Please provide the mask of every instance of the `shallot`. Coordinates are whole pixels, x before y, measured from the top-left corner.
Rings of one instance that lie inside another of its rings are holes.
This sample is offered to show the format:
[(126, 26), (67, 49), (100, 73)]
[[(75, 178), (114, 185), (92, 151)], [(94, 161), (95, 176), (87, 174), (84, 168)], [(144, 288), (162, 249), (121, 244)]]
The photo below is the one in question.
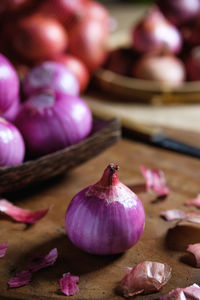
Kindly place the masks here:
[(149, 80), (156, 81), (164, 86), (174, 87), (178, 86), (184, 81), (185, 77), (185, 69), (183, 64), (181, 60), (173, 56), (169, 55), (162, 55), (158, 56), (150, 55), (145, 55), (145, 56), (141, 58), (138, 62), (133, 68), (133, 76), (137, 77), (137, 78)]
[(0, 114), (4, 112), (11, 107), (11, 105), (18, 101), (19, 95), (19, 80), (15, 69), (14, 68), (5, 56), (0, 53)]
[(133, 27), (132, 32), (132, 45), (134, 50), (135, 48), (138, 52), (145, 53), (152, 52), (156, 53), (160, 53), (160, 51), (166, 50), (172, 53), (178, 53), (182, 46), (182, 38), (177, 28), (168, 22), (159, 10), (154, 6), (149, 12), (146, 17), (140, 21), (137, 25)]
[(57, 62), (51, 61), (46, 61), (31, 69), (25, 78), (23, 82), (23, 88), (24, 92), (28, 97), (35, 93), (44, 90), (49, 89), (66, 93), (72, 95), (78, 95), (80, 88), (77, 80), (74, 74), (67, 68), (62, 64)]
[(24, 159), (25, 151), (25, 147), (23, 138), (17, 127), (6, 120), (2, 118), (0, 118), (0, 166), (9, 166), (17, 164), (20, 164)]
[(29, 155), (35, 157), (51, 153), (64, 148), (70, 145), (76, 144), (88, 136), (92, 128), (92, 114), (87, 104), (81, 98), (63, 93), (50, 90), (35, 94), (25, 102), (24, 102), (16, 119), (16, 124), (21, 131), (25, 141)]
[(135, 193), (119, 181), (117, 173), (119, 168), (117, 164), (110, 163), (105, 170), (101, 179), (95, 184), (87, 187), (74, 196), (66, 212), (66, 226), (67, 234), (70, 239), (76, 246), (89, 253), (104, 255), (124, 252), (137, 243), (144, 229), (145, 215), (143, 205)]

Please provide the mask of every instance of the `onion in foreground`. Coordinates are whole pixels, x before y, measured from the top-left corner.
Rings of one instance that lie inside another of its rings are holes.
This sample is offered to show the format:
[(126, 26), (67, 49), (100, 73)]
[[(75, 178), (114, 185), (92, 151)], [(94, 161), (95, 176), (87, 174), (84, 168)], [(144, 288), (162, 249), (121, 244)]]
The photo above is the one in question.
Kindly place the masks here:
[(92, 116), (89, 108), (85, 102), (81, 98), (59, 92), (51, 91), (48, 91), (31, 96), (23, 105), (16, 119), (16, 123), (21, 132), (24, 137), (29, 156), (35, 157), (51, 153), (77, 143), (87, 137), (91, 130), (92, 126)]
[(25, 148), (23, 139), (19, 131), (15, 126), (4, 119), (0, 117), (0, 166), (9, 166), (21, 163), (23, 161), (25, 152)]
[(105, 170), (103, 175), (99, 182), (84, 189), (74, 196), (66, 212), (66, 226), (67, 234), (70, 239), (76, 246), (89, 253), (103, 255), (120, 253), (125, 251), (137, 243), (144, 229), (145, 215), (143, 205), (135, 193), (119, 181), (117, 173), (119, 166), (111, 163)]

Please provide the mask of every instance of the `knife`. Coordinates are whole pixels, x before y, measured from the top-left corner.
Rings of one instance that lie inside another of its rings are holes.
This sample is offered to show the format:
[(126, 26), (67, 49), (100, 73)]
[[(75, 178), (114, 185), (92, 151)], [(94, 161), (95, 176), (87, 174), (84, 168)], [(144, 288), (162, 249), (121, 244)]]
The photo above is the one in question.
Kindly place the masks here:
[(200, 158), (200, 148), (187, 144), (175, 139), (169, 137), (165, 135), (162, 131), (143, 124), (137, 124), (131, 128), (132, 129), (124, 127), (122, 131), (125, 136), (150, 144), (157, 147), (177, 152), (194, 157), (199, 158)]
[[(191, 145), (186, 143), (184, 143), (165, 134), (162, 130), (151, 125), (147, 125), (138, 121), (128, 118), (121, 116), (122, 132), (123, 135), (129, 138), (141, 141), (142, 142), (150, 144), (154, 146), (162, 148), (181, 153), (186, 155), (195, 157), (200, 159), (200, 148)], [(114, 118), (116, 115), (114, 110), (107, 109), (95, 101), (88, 101), (93, 114), (101, 119), (107, 119)], [(200, 138), (200, 133), (199, 136)]]

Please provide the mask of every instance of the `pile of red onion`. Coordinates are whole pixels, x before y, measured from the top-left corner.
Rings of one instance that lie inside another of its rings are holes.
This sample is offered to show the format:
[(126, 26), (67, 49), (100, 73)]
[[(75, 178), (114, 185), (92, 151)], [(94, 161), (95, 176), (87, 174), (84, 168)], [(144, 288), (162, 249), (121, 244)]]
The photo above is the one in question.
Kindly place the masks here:
[(80, 85), (74, 73), (66, 66), (60, 63), (53, 61), (47, 61), (40, 64), (29, 71), (22, 84), (25, 101), (21, 103), (20, 98), (19, 80), (16, 72), (14, 68), (7, 58), (0, 54), (0, 166), (9, 166), (22, 163), (24, 159), (26, 149), (26, 157), (33, 158), (48, 154), (80, 142), (90, 134), (92, 127), (92, 114), (87, 104), (79, 97)]
[[(154, 4), (131, 30), (131, 49), (118, 49), (111, 52), (105, 64), (105, 68), (119, 74), (146, 80), (156, 81), (163, 85), (172, 86), (176, 87), (180, 85), (186, 80), (200, 80), (200, 55), (198, 55), (200, 43), (200, 37), (199, 33), (200, 29), (200, 0), (187, 1), (183, 0), (157, 0)], [(132, 60), (121, 54), (126, 50), (132, 53)]]
[(108, 10), (101, 4), (94, 0), (46, 0), (42, 1), (34, 0), (1, 0), (0, 7), (0, 35), (1, 41), (0, 50), (17, 68), (21, 76), (24, 77), (26, 72), (25, 66), (29, 68), (35, 66), (45, 61), (55, 61), (64, 64), (75, 76), (79, 83), (81, 92), (85, 91), (88, 85), (91, 74), (104, 62), (107, 52), (106, 45), (108, 34), (112, 29), (113, 20), (110, 16)]

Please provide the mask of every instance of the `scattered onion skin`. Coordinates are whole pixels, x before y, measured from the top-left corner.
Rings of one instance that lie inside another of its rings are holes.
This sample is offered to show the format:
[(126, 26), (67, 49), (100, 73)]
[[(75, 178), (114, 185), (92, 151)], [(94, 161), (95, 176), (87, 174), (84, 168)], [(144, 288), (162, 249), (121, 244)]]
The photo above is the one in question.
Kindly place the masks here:
[(63, 64), (76, 76), (80, 86), (80, 93), (83, 93), (86, 89), (89, 83), (90, 78), (90, 74), (87, 68), (83, 62), (81, 60), (74, 56), (70, 54), (62, 54), (52, 59), (55, 61)]
[(96, 70), (104, 61), (106, 57), (106, 43), (108, 35), (108, 32), (100, 22), (93, 19), (88, 19), (80, 21), (76, 26), (75, 25), (69, 33), (69, 47), (70, 53), (76, 56), (85, 63), (88, 69), (92, 72)]
[(189, 80), (193, 81), (197, 81), (200, 80), (200, 46), (198, 47), (193, 48), (191, 52), (186, 61), (186, 68)]
[(157, 7), (152, 7), (148, 13), (137, 25), (133, 27), (132, 32), (132, 45), (134, 49), (141, 53), (148, 53), (152, 52), (154, 53), (158, 53), (164, 49), (167, 49), (167, 51), (173, 53), (177, 53), (181, 50), (182, 44), (182, 38), (177, 28), (173, 25), (169, 23), (158, 9)]
[(24, 102), (18, 115), (15, 122), (23, 135), (27, 148), (28, 154), (32, 157), (36, 157), (57, 151), (71, 145), (76, 144), (88, 136), (92, 128), (92, 117), (91, 112), (87, 104), (80, 98), (76, 96), (68, 95), (64, 93), (52, 91), (48, 90), (34, 95)]
[(174, 24), (179, 26), (192, 19), (200, 12), (200, 1), (198, 0), (189, 0), (191, 1), (185, 0), (157, 0), (157, 4), (164, 14), (168, 20)]
[(16, 24), (15, 33), (12, 38), (12, 43), (13, 47), (17, 52), (20, 55), (24, 58), (34, 62), (35, 61), (47, 60), (56, 55), (62, 52), (67, 49), (68, 41), (68, 37), (66, 32), (62, 25), (57, 21), (53, 19), (43, 16), (39, 14), (35, 14), (20, 19)]
[(133, 75), (137, 78), (149, 80), (156, 81), (164, 85), (171, 86), (178, 86), (184, 81), (185, 77), (185, 69), (183, 64), (181, 60), (178, 59), (178, 58), (171, 55), (163, 55), (157, 56), (151, 55), (147, 55), (143, 57), (142, 57), (134, 67), (133, 70)]
[(54, 61), (47, 61), (42, 63), (30, 70), (30, 71), (25, 78), (23, 82), (23, 90), (26, 96), (29, 96), (37, 92), (41, 91), (45, 89), (50, 89), (58, 91), (64, 92), (71, 95), (78, 95), (80, 90), (79, 84), (74, 74), (69, 70), (62, 64)]
[(17, 128), (12, 124), (4, 119), (0, 117), (0, 166), (10, 166), (22, 163), (24, 159), (25, 149), (24, 141), (21, 134)]
[(105, 255), (109, 255), (124, 252), (137, 243), (144, 229), (145, 217), (144, 209), (142, 204), (138, 197), (132, 191), (119, 181), (117, 174), (118, 165), (114, 164), (110, 164), (105, 170), (103, 176), (96, 184), (88, 186), (73, 197), (67, 210), (66, 215), (66, 228), (67, 234), (72, 243), (84, 251), (92, 254)]
[(0, 113), (2, 113), (6, 111), (14, 102), (18, 101), (19, 95), (19, 80), (16, 72), (14, 68), (6, 57), (0, 53)]

